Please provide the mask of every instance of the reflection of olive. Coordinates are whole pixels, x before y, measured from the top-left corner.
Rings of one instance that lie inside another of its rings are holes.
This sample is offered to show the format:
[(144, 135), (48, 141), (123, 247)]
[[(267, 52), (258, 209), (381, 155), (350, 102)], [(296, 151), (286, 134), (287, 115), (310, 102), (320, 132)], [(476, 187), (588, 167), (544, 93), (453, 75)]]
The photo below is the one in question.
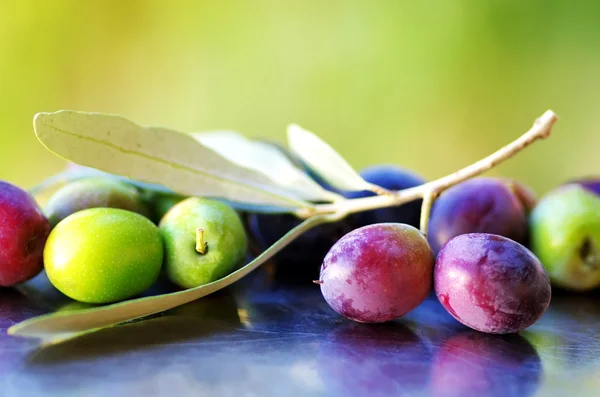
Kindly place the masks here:
[(181, 317), (189, 317), (200, 320), (212, 320), (233, 325), (240, 325), (240, 318), (238, 314), (238, 307), (234, 298), (229, 292), (223, 291), (196, 300), (168, 311), (166, 314)]
[(13, 321), (22, 321), (38, 314), (44, 314), (48, 310), (44, 310), (41, 305), (37, 304), (34, 300), (29, 299), (27, 295), (20, 291), (22, 284), (17, 289), (13, 288), (6, 288), (0, 287), (0, 313), (2, 314), (2, 318), (9, 318)]
[(453, 337), (443, 344), (434, 360), (432, 370), (432, 382), (433, 394), (440, 397), (501, 396), (515, 396), (524, 397), (533, 395), (539, 386), (541, 367), (541, 361), (534, 347), (525, 339), (518, 334), (502, 335), (491, 335), (468, 330)]
[[(593, 362), (600, 362), (597, 352), (592, 349), (586, 348), (587, 336), (596, 338), (597, 319), (600, 315), (600, 306), (598, 302), (600, 295), (600, 290), (596, 290), (583, 294), (557, 289), (552, 290), (552, 302), (550, 308), (543, 317), (547, 326), (529, 329), (521, 335), (533, 344), (542, 358), (545, 371), (556, 372), (573, 371), (588, 365)], [(567, 332), (564, 326), (566, 324), (576, 324), (586, 332)]]
[(48, 364), (63, 363), (73, 361), (91, 365), (98, 357), (123, 356), (126, 352), (141, 351), (158, 344), (181, 344), (189, 340), (201, 340), (234, 328), (226, 324), (210, 322), (175, 316), (162, 316), (113, 327), (110, 327), (59, 343), (42, 346), (39, 350), (32, 351), (28, 361), (29, 365), (41, 368), (49, 368)]
[(426, 345), (418, 336), (405, 326), (396, 323), (378, 324), (379, 325), (350, 324), (337, 329), (330, 333), (320, 345), (317, 364), (324, 383), (331, 394), (381, 396), (409, 396), (425, 391), (429, 382), (429, 370), (431, 355)]
[(43, 364), (57, 362), (78, 360), (89, 357), (117, 355), (127, 351), (141, 350), (156, 344), (182, 343), (188, 340), (196, 340), (199, 344), (204, 339), (240, 328), (240, 322), (234, 297), (227, 291), (221, 291), (165, 312), (156, 317), (150, 318), (100, 330), (58, 344), (46, 346), (33, 353), (31, 359), (32, 364)]

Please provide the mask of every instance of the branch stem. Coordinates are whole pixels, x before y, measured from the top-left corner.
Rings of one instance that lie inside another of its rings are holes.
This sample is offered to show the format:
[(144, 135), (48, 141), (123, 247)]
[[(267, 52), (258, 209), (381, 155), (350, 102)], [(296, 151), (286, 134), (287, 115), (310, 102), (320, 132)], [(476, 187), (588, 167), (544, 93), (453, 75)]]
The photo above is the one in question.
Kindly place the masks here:
[(300, 209), (295, 214), (301, 218), (308, 218), (315, 215), (339, 212), (352, 213), (374, 209), (400, 205), (423, 197), (429, 192), (434, 192), (438, 195), (448, 188), (480, 174), (496, 166), (519, 152), (539, 139), (545, 139), (550, 135), (552, 127), (559, 118), (553, 111), (548, 110), (539, 118), (535, 122), (531, 129), (514, 141), (486, 157), (460, 170), (434, 181), (412, 188), (396, 191), (390, 191), (389, 194), (343, 201), (335, 203), (317, 205), (309, 209)]
[(423, 234), (426, 238), (428, 234), (429, 220), (432, 206), (434, 200), (437, 196), (435, 192), (431, 191), (426, 191), (423, 196), (423, 201), (421, 206), (420, 225), (420, 229)]

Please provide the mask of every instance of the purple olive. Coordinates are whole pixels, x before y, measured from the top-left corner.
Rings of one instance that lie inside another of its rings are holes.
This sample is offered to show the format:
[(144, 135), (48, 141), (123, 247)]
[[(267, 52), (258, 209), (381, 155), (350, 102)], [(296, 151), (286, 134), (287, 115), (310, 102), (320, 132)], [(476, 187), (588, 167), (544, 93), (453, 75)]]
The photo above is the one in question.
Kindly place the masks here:
[(444, 245), (438, 254), (434, 270), (434, 286), (437, 297), (446, 310), (461, 323), (482, 332), (503, 334), (521, 331), (534, 323), (543, 315), (549, 304), (551, 297), (551, 288), (548, 275), (537, 257), (522, 245), (502, 236), (490, 234), (475, 233), (457, 236)]
[(331, 248), (322, 265), (320, 277), (321, 291), (326, 301), (335, 311), (352, 320), (367, 323), (386, 322), (402, 316), (420, 304), (427, 296), (431, 289), (432, 282), (433, 254), (426, 240), (419, 230), (407, 224), (383, 223), (362, 227), (349, 233), (342, 238)]
[(535, 201), (533, 194), (529, 189), (513, 181), (494, 178), (476, 178), (464, 182), (453, 187), (444, 192), (434, 203), (431, 213), (428, 239), (434, 252), (439, 252), (441, 246), (454, 237), (462, 234), (473, 233), (488, 233), (501, 235), (525, 244), (528, 235), (527, 214)]

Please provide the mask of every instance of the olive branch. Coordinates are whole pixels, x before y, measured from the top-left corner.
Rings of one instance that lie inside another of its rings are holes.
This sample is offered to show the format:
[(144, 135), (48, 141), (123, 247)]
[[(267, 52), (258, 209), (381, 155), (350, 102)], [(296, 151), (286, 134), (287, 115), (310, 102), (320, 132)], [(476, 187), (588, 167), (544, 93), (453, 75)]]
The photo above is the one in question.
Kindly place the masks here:
[(34, 119), (34, 128), (39, 141), (49, 150), (59, 156), (87, 168), (73, 169), (48, 178), (31, 191), (41, 195), (69, 181), (95, 175), (109, 174), (126, 180), (147, 190), (217, 198), (246, 211), (272, 213), (291, 213), (304, 220), (251, 262), (220, 280), (191, 289), (72, 312), (52, 313), (21, 322), (7, 330), (11, 335), (38, 338), (44, 343), (54, 343), (103, 328), (168, 310), (200, 298), (232, 284), (256, 269), (304, 232), (320, 224), (337, 221), (352, 213), (398, 205), (418, 199), (423, 199), (420, 226), (422, 233), (426, 234), (432, 203), (445, 189), (485, 172), (518, 153), (537, 140), (547, 138), (558, 117), (549, 109), (536, 121), (529, 131), (492, 154), (456, 172), (419, 186), (398, 191), (392, 191), (365, 181), (342, 156), (316, 135), (294, 124), (288, 127), (289, 149), (328, 184), (340, 191), (373, 191), (377, 196), (351, 199), (325, 189), (282, 152), (265, 142), (250, 140), (235, 132), (225, 131), (186, 134), (163, 128), (143, 127), (116, 115), (70, 111), (37, 114)]

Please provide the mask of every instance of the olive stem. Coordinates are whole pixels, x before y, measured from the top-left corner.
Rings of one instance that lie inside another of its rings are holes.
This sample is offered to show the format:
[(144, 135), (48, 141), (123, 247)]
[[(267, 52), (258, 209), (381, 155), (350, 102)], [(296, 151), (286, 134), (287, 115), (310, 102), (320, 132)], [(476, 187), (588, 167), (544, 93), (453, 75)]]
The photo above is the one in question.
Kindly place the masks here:
[(198, 253), (202, 255), (206, 254), (208, 248), (208, 244), (204, 239), (204, 229), (202, 228), (197, 228), (196, 231), (196, 246), (195, 248)]
[(431, 182), (426, 183), (412, 188), (395, 191), (391, 191), (387, 194), (370, 197), (346, 200), (335, 203), (315, 205), (314, 207), (298, 209), (295, 213), (299, 218), (309, 218), (315, 215), (339, 212), (352, 213), (381, 208), (400, 205), (423, 197), (428, 192), (435, 192), (439, 195), (446, 189), (484, 172), (492, 168), (518, 153), (537, 140), (546, 138), (550, 135), (552, 127), (559, 118), (552, 110), (547, 110), (541, 117), (537, 119), (531, 129), (512, 142), (486, 157), (460, 170)]
[(369, 189), (371, 191), (377, 194), (378, 195), (393, 195), (396, 193), (392, 190), (389, 190), (382, 187), (378, 185), (374, 184), (370, 184)]
[(420, 223), (420, 231), (426, 238), (428, 234), (429, 221), (431, 210), (434, 200), (437, 196), (435, 192), (431, 191), (424, 192), (423, 199), (421, 208)]

